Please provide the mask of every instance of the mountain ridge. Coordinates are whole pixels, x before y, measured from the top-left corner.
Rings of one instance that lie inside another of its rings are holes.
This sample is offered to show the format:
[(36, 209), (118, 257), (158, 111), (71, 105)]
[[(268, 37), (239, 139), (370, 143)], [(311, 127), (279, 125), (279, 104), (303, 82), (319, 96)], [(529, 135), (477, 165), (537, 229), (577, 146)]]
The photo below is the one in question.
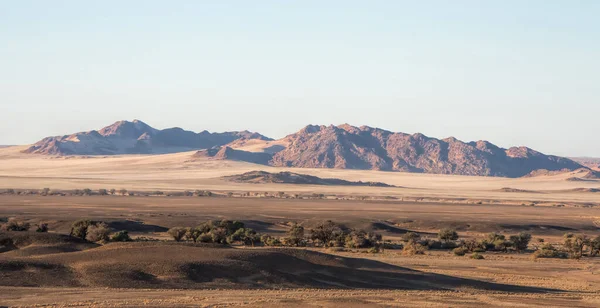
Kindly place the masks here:
[(366, 126), (338, 125), (309, 125), (276, 141), (257, 133), (246, 131), (211, 133), (207, 131), (196, 133), (176, 127), (158, 130), (138, 120), (130, 121), (120, 121), (96, 131), (85, 132), (62, 136), (45, 138), (23, 152), (30, 153), (56, 155), (158, 154), (198, 150), (193, 158), (206, 157), (212, 159), (244, 161), (259, 164), (283, 167), (314, 168), (364, 169), (426, 173), (513, 177), (525, 176), (539, 170), (556, 171), (571, 171), (587, 167), (568, 158), (544, 154), (524, 146), (505, 149), (485, 140), (464, 142), (454, 137), (438, 139), (420, 133), (410, 134)]
[(54, 155), (106, 155), (129, 154), (160, 154), (181, 152), (208, 148), (227, 144), (240, 139), (250, 139), (273, 140), (260, 134), (247, 131), (237, 131), (218, 133), (211, 133), (206, 130), (198, 133), (188, 131), (178, 127), (169, 128), (158, 130), (139, 120), (132, 121), (118, 121), (101, 129), (61, 136), (47, 137), (39, 141), (24, 151), (24, 153)]

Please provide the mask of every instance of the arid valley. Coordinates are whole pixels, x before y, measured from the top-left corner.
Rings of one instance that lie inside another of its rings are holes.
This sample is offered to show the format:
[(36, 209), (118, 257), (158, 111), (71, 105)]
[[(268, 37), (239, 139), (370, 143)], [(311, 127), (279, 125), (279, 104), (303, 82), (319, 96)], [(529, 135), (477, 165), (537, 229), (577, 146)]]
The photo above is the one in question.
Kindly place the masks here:
[[(22, 153), (24, 147), (0, 148), (0, 219), (31, 225), (30, 231), (3, 231), (0, 235), (4, 248), (0, 254), (1, 306), (172, 306), (335, 307), (339, 306), (434, 307), (463, 306), (592, 307), (600, 305), (600, 259), (586, 251), (581, 257), (535, 257), (549, 245), (566, 254), (564, 234), (584, 235), (590, 240), (600, 236), (600, 181), (589, 177), (589, 169), (512, 178), (359, 170), (267, 166), (236, 160), (197, 156), (195, 151), (153, 155), (63, 156)], [(248, 229), (261, 235), (264, 242), (233, 241), (229, 244), (203, 243), (188, 239), (174, 240), (172, 229), (194, 227), (209, 221), (240, 221)], [(345, 230), (358, 230), (382, 236), (376, 250), (349, 244), (321, 244), (310, 235), (328, 220)], [(83, 220), (103, 223), (112, 233), (126, 231), (130, 240), (124, 242), (112, 240), (95, 242), (73, 236), (73, 223)], [(527, 234), (532, 238), (522, 251), (473, 248), (461, 252), (452, 247), (485, 241), (492, 234), (505, 236)], [(293, 228), (301, 226), (308, 242), (296, 245), (286, 244)], [(441, 229), (457, 232), (449, 247), (436, 247)], [(33, 231), (43, 223), (49, 232)], [(265, 242), (279, 237), (283, 244)]]

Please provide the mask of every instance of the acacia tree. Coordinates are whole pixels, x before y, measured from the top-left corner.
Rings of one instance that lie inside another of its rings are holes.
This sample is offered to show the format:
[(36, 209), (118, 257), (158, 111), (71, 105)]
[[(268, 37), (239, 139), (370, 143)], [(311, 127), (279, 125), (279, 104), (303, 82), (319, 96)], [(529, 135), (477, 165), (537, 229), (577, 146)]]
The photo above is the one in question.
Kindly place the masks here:
[(564, 235), (564, 246), (568, 251), (572, 258), (582, 258), (585, 247), (591, 244), (590, 239), (586, 235), (580, 234), (574, 235), (570, 233)]

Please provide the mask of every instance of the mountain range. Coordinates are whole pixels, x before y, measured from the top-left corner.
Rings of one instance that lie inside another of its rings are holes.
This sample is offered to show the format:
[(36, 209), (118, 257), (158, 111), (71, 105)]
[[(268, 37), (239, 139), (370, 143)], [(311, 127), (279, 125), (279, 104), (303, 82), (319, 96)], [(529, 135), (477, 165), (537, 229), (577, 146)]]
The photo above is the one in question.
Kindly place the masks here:
[(219, 133), (202, 132), (196, 133), (178, 128), (158, 130), (138, 120), (132, 122), (120, 121), (99, 130), (43, 139), (24, 151), (28, 153), (58, 155), (159, 154), (198, 150), (192, 157), (201, 158), (236, 160), (274, 166), (309, 168), (365, 169), (427, 173), (514, 177), (521, 177), (538, 170), (567, 171), (588, 168), (570, 159), (541, 153), (526, 147), (501, 148), (487, 141), (463, 142), (455, 138), (438, 139), (419, 134), (406, 134), (365, 126), (357, 127), (346, 124), (335, 126), (323, 126), (309, 125), (297, 132), (278, 140), (274, 140), (257, 133), (242, 131)]
[(25, 153), (59, 155), (105, 155), (128, 154), (158, 154), (182, 152), (213, 147), (227, 144), (240, 139), (257, 139), (267, 141), (271, 139), (256, 133), (241, 131), (218, 133), (212, 133), (205, 131), (198, 133), (187, 131), (177, 127), (160, 130), (154, 128), (139, 120), (131, 121), (119, 121), (102, 129), (62, 136), (50, 137), (45, 138), (25, 150)]

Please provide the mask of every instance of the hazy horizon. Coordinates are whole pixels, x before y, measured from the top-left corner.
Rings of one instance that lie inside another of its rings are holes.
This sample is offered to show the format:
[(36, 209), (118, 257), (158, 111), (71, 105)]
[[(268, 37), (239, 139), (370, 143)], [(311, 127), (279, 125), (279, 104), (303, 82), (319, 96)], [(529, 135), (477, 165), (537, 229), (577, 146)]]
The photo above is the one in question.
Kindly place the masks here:
[(116, 121), (139, 119), (156, 128), (180, 127), (197, 132), (207, 130), (212, 132), (251, 130), (276, 139), (297, 131), (308, 124), (371, 126), (396, 132), (419, 133), (441, 139), (452, 136), (464, 141), (487, 140), (501, 147), (524, 146), (552, 155), (600, 157), (600, 146), (596, 143), (600, 110), (600, 39), (600, 2), (594, 1), (504, 1), (500, 3), (431, 1), (416, 3), (405, 1), (377, 1), (368, 3), (356, 1), (248, 2), (241, 1), (219, 2), (104, 1), (100, 2), (60, 1), (0, 1), (0, 35), (5, 43), (0, 50), (0, 145), (31, 144), (45, 137), (99, 129)]

